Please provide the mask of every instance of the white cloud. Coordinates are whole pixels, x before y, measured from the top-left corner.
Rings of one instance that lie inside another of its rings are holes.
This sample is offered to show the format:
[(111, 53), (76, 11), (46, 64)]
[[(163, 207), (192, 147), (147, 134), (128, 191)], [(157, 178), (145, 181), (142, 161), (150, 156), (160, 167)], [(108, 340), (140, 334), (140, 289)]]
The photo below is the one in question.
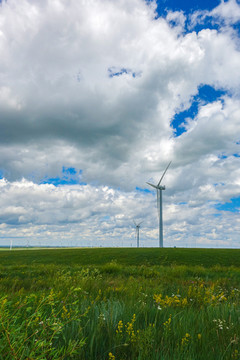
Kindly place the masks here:
[(240, 21), (240, 8), (239, 3), (235, 0), (229, 0), (227, 1), (221, 0), (221, 2), (217, 7), (210, 11), (206, 10), (199, 10), (195, 12), (191, 15), (191, 26), (194, 26), (199, 23), (203, 25), (207, 18), (212, 18), (212, 24), (218, 23), (231, 26), (231, 25), (235, 24)]
[[(225, 18), (219, 31), (210, 29), (186, 33), (184, 29), (186, 18), (183, 12), (169, 12), (165, 18), (156, 18), (156, 4), (138, 0), (70, 1), (56, 0), (52, 1), (8, 0), (0, 4), (0, 169), (7, 181), (3, 180), (2, 217), (1, 235), (22, 233), (28, 236), (77, 239), (80, 233), (87, 243), (96, 235), (97, 239), (125, 237), (133, 217), (146, 218), (146, 239), (157, 236), (155, 197), (135, 191), (136, 187), (145, 188), (148, 180), (158, 181), (164, 168), (170, 160), (174, 161), (165, 179), (169, 189), (164, 196), (167, 240), (169, 244), (199, 238), (204, 243), (222, 238), (227, 244), (231, 242), (217, 225), (219, 218), (214, 216), (214, 202), (227, 201), (239, 193), (239, 158), (232, 155), (239, 152), (239, 109), (240, 59), (238, 35), (228, 29), (238, 18), (239, 6), (234, 0), (222, 3), (209, 14), (215, 21)], [(175, 113), (188, 108), (202, 83), (229, 91), (221, 99), (208, 104), (200, 103), (197, 115), (186, 123), (186, 132), (176, 139), (171, 123)], [(39, 185), (41, 179), (60, 176), (63, 166), (82, 170), (79, 180), (86, 182), (86, 186), (57, 187), (47, 184)], [(222, 214), (223, 221), (232, 223), (230, 214)], [(206, 222), (206, 230), (200, 230), (199, 219)]]
[(226, 2), (225, 2), (222, 0), (219, 6), (218, 6), (210, 12), (210, 16), (222, 18), (226, 23), (231, 25), (240, 21), (240, 8), (239, 3), (235, 0), (230, 0)]
[(186, 126), (188, 131), (182, 134), (175, 142), (175, 150), (174, 152), (181, 163), (185, 162), (186, 163), (190, 161), (197, 161), (200, 157), (209, 155), (210, 154), (220, 154), (222, 153), (230, 155), (234, 152), (238, 152), (239, 145), (235, 144), (239, 141), (240, 125), (240, 109), (239, 111), (240, 101), (226, 98), (224, 104), (220, 101), (205, 105), (200, 107), (197, 117), (194, 119), (189, 121)]
[[(2, 179), (0, 183), (1, 195), (0, 205), (2, 210), (1, 217), (1, 237), (6, 239), (3, 244), (7, 244), (8, 238), (14, 238), (14, 245), (24, 245), (28, 243), (32, 246), (40, 245), (55, 245), (98, 246), (104, 244), (110, 246), (122, 245), (129, 246), (136, 246), (135, 231), (133, 220), (143, 221), (140, 231), (141, 246), (158, 246), (156, 199), (155, 194), (150, 196), (140, 192), (124, 192), (106, 187), (93, 187), (88, 185), (68, 186), (57, 187), (47, 184), (38, 185), (32, 182), (24, 180), (20, 182), (9, 182)], [(219, 217), (220, 213), (213, 208), (214, 196), (212, 203), (208, 203), (209, 192), (213, 191), (209, 185), (200, 189), (201, 193), (199, 197), (200, 201), (197, 205), (195, 197), (191, 199), (187, 193), (178, 196), (174, 195), (169, 197), (164, 193), (165, 246), (219, 246), (226, 241), (227, 246), (238, 246), (238, 239), (237, 234), (240, 225), (236, 213), (229, 216), (228, 211)], [(188, 195), (188, 205), (178, 201), (184, 199)]]

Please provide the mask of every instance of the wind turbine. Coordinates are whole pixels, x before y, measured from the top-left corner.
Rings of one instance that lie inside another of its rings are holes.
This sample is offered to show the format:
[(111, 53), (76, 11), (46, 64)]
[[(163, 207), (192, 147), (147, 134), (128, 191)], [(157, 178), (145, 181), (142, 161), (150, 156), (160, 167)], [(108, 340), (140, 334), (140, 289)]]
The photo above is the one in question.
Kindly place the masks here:
[(139, 247), (139, 233), (140, 225), (143, 221), (142, 220), (139, 224), (135, 224), (137, 223), (133, 220), (134, 223), (136, 227), (136, 231), (137, 243), (137, 247)]
[(165, 186), (162, 186), (160, 185), (162, 180), (166, 173), (171, 163), (171, 161), (170, 161), (164, 172), (157, 185), (154, 185), (148, 182), (146, 183), (149, 185), (153, 187), (157, 190), (157, 202), (159, 221), (159, 247), (162, 248), (163, 246), (163, 227), (162, 208), (162, 190), (165, 190)]

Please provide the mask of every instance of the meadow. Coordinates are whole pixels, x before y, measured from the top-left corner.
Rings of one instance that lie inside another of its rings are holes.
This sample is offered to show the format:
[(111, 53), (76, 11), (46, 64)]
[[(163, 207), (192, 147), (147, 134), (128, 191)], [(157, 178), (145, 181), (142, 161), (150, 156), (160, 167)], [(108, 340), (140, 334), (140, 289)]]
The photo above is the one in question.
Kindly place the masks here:
[(240, 325), (240, 250), (208, 249), (169, 249), (98, 248), (94, 249), (33, 249), (0, 251), (0, 360), (48, 360), (52, 359), (113, 360), (212, 360), (240, 360)]

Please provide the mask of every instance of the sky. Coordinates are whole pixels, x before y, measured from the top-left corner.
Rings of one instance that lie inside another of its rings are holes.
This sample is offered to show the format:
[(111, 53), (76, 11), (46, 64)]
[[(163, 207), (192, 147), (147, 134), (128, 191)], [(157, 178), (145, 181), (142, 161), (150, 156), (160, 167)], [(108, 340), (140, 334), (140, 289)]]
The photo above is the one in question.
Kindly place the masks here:
[(168, 163), (172, 162), (162, 182), (166, 187), (163, 197), (164, 247), (240, 248), (240, 21), (240, 2), (236, 0), (221, 1), (143, 0), (1, 0), (0, 8), (0, 246), (8, 246), (11, 240), (15, 246), (136, 246), (135, 222), (143, 221), (140, 230), (140, 246), (158, 246), (158, 222), (156, 194), (145, 182), (157, 183)]

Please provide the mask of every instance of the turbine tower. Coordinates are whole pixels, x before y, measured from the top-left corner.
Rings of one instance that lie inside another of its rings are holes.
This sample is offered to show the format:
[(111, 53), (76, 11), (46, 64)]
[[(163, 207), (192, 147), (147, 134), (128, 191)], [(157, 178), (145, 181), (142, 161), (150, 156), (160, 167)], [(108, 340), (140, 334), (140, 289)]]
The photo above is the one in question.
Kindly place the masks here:
[(159, 220), (159, 247), (162, 248), (163, 248), (163, 226), (162, 207), (162, 190), (165, 190), (165, 186), (162, 186), (160, 185), (162, 180), (166, 173), (171, 163), (171, 161), (170, 161), (164, 172), (157, 185), (154, 185), (148, 182), (146, 183), (149, 185), (153, 187), (157, 190), (157, 204)]
[(139, 233), (140, 225), (143, 221), (142, 220), (139, 224), (135, 224), (137, 223), (133, 220), (134, 223), (136, 227), (136, 231), (137, 243), (137, 247), (139, 247)]

